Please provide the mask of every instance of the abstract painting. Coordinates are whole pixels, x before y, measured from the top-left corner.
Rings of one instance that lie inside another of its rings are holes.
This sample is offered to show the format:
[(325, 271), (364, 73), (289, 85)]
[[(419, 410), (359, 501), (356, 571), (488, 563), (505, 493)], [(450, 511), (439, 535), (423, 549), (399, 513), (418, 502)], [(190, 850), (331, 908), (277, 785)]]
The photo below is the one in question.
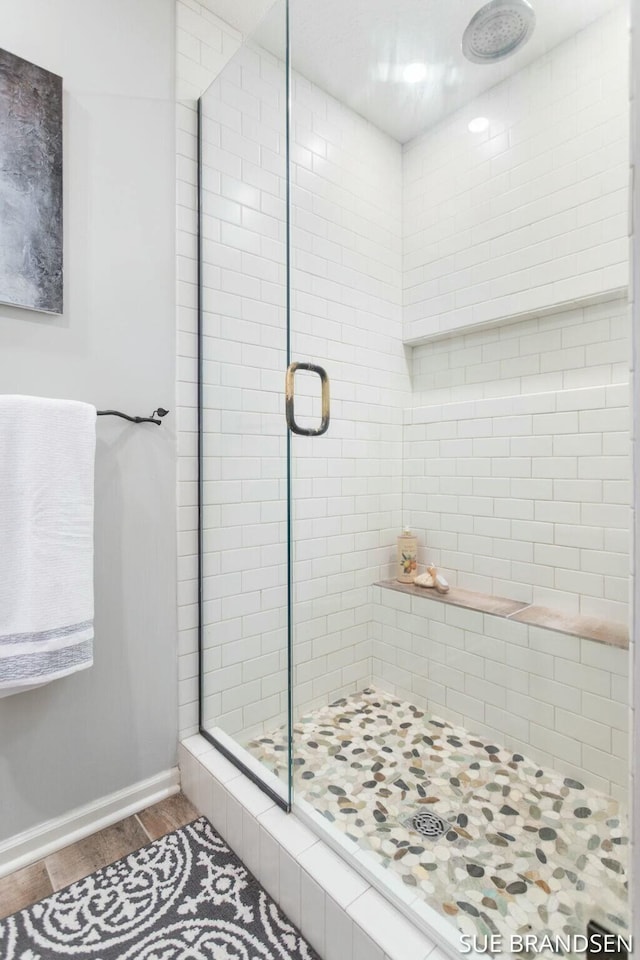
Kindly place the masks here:
[(0, 302), (59, 315), (63, 308), (62, 140), (62, 78), (4, 50), (0, 50)]

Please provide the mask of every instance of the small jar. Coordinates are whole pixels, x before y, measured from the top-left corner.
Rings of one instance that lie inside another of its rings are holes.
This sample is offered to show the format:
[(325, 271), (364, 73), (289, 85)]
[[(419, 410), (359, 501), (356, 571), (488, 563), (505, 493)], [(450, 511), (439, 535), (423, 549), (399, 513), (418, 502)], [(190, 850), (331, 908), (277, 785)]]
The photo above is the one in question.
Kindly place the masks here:
[(402, 535), (397, 538), (397, 581), (403, 583), (412, 583), (417, 573), (417, 538), (412, 532), (409, 527), (405, 527)]

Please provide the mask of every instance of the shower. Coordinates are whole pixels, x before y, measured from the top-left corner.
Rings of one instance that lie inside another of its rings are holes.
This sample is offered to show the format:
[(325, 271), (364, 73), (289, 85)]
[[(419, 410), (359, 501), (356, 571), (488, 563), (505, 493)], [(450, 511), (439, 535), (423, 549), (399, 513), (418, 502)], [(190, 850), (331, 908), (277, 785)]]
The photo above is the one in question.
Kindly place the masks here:
[(490, 0), (471, 19), (463, 34), (462, 49), (466, 58), (472, 62), (488, 64), (503, 60), (516, 52), (530, 39), (535, 27), (535, 12), (527, 0)]
[[(628, 165), (625, 9), (609, 0), (515, 2), (474, 3), (426, 4), (410, 0), (291, 0), (277, 5), (201, 98), (202, 376), (202, 733), (278, 803), (298, 816), (427, 931), (437, 921), (456, 933), (581, 935), (592, 921), (615, 933), (627, 931), (627, 827), (629, 437), (626, 190)], [(417, 541), (417, 575), (433, 563), (451, 585), (448, 593), (397, 579), (397, 536), (408, 525)], [(432, 94), (438, 79), (451, 63), (451, 83)]]

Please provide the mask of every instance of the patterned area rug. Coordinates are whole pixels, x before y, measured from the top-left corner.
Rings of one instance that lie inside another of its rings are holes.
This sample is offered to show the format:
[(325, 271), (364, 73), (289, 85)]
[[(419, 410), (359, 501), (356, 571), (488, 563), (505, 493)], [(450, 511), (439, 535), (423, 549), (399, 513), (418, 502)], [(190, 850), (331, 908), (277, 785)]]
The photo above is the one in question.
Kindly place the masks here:
[(56, 960), (73, 956), (74, 960), (319, 960), (315, 953), (203, 817), (24, 910), (0, 922), (0, 955), (3, 960)]
[[(540, 767), (533, 759), (506, 749), (379, 690), (368, 689), (302, 717), (294, 727), (296, 792), (379, 864), (447, 916), (466, 934), (484, 936), (534, 932), (551, 936), (584, 934), (588, 920), (595, 918), (607, 928), (624, 935), (628, 927), (627, 883), (628, 833), (626, 818), (617, 801), (557, 771)], [(286, 740), (281, 729), (251, 742), (248, 748), (274, 771), (282, 770), (286, 759)]]

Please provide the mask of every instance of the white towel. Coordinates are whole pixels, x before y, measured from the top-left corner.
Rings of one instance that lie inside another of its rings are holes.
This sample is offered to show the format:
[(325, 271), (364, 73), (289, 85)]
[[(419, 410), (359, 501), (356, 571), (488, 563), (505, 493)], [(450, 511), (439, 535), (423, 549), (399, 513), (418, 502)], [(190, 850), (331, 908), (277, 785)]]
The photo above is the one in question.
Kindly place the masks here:
[(93, 524), (96, 409), (85, 403), (0, 394), (0, 697), (19, 692), (91, 666), (93, 653)]

